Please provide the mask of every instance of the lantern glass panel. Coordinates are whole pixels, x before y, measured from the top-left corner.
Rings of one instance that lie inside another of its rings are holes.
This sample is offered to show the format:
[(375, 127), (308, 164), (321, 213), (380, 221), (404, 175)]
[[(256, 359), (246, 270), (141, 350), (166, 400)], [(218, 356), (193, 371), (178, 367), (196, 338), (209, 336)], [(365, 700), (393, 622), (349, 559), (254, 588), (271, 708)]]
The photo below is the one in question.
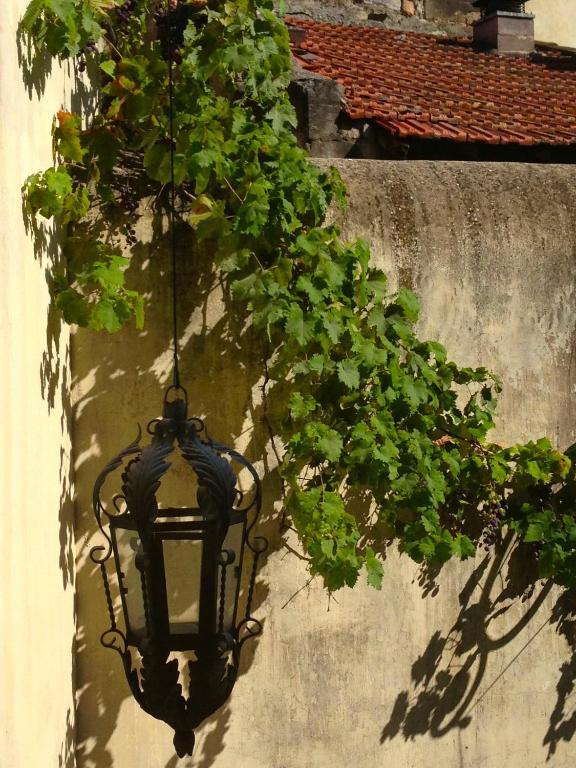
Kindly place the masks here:
[(140, 547), (140, 539), (136, 531), (118, 527), (112, 529), (114, 537), (114, 549), (121, 593), (128, 633), (138, 638), (144, 637), (146, 628), (145, 613), (142, 589), (141, 575), (136, 566), (136, 555)]
[[(245, 527), (245, 521), (241, 521), (230, 525), (222, 549), (234, 551), (234, 558), (232, 563), (226, 567), (225, 595), (224, 604), (224, 618), (222, 631), (233, 632), (236, 624), (236, 608), (241, 575), (243, 550), (243, 542)], [(220, 591), (223, 566), (219, 565), (218, 582)], [(219, 608), (221, 611), (221, 592), (219, 598)]]
[(162, 542), (166, 584), (168, 615), (171, 634), (197, 634), (199, 630), (199, 621), (203, 541), (199, 539), (164, 539)]

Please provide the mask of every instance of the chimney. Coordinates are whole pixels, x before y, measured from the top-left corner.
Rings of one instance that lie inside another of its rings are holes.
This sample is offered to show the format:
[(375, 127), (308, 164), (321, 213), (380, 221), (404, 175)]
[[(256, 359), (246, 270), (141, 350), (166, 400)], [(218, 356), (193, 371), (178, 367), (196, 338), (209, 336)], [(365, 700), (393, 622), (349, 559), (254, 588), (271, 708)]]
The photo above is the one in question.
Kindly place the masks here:
[(478, 48), (502, 54), (515, 55), (527, 55), (535, 51), (534, 30), (534, 16), (525, 12), (525, 3), (529, 1), (511, 0), (474, 0), (473, 5), (481, 11), (481, 18), (474, 24), (473, 35), (474, 43)]
[(306, 36), (306, 30), (294, 24), (288, 23), (286, 28), (288, 29), (290, 42), (293, 46), (298, 47), (304, 40)]

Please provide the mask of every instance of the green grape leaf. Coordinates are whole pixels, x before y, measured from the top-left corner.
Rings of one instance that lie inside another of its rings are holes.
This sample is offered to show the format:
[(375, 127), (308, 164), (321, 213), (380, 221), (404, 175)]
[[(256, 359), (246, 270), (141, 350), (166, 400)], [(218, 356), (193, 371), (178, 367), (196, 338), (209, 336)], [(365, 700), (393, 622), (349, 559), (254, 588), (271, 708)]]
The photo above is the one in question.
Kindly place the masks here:
[(469, 537), (463, 534), (457, 534), (451, 543), (452, 547), (452, 551), (455, 556), (462, 560), (475, 556), (476, 551), (476, 547)]
[(311, 395), (303, 395), (299, 392), (293, 392), (289, 399), (288, 405), (292, 419), (301, 419), (305, 418), (316, 410), (317, 406), (316, 400)]
[(360, 376), (357, 362), (350, 359), (342, 360), (337, 364), (338, 378), (348, 389), (357, 389), (360, 384)]
[(81, 146), (81, 116), (63, 111), (58, 112), (58, 126), (54, 131), (54, 136), (58, 153), (65, 159), (81, 163), (87, 150)]
[(413, 292), (405, 288), (401, 288), (398, 293), (395, 299), (395, 303), (402, 308), (405, 316), (409, 321), (414, 322), (418, 320), (420, 309), (420, 305), (418, 299)]
[(302, 308), (295, 304), (290, 307), (288, 314), (285, 327), (286, 333), (294, 338), (300, 346), (304, 346), (309, 341), (312, 336), (313, 330), (313, 323), (305, 318)]
[(378, 590), (382, 589), (384, 571), (383, 570), (383, 566), (381, 562), (377, 557), (371, 548), (367, 548), (366, 553), (366, 567), (368, 584)]

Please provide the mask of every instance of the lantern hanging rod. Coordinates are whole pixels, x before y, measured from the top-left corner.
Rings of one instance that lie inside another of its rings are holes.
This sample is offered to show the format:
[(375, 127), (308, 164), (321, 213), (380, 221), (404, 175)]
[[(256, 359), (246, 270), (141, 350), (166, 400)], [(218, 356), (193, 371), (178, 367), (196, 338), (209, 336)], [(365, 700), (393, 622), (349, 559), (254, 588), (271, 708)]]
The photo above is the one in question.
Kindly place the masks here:
[(178, 326), (177, 297), (177, 254), (176, 245), (175, 216), (175, 141), (174, 118), (174, 56), (171, 18), (170, 13), (172, 6), (171, 0), (166, 0), (168, 47), (169, 110), (170, 165), (170, 208), (169, 215), (171, 258), (172, 284), (173, 359), (173, 387), (180, 389)]

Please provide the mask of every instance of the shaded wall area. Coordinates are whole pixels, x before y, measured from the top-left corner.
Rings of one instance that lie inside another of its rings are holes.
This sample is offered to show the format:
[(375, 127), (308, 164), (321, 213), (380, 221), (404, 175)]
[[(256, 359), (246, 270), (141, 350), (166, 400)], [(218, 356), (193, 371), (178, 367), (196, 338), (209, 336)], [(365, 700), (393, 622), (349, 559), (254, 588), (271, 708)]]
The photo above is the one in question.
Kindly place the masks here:
[[(256, 615), (264, 621), (264, 635), (242, 660), (242, 673), (229, 703), (199, 731), (195, 757), (181, 760), (174, 756), (170, 729), (143, 714), (131, 698), (117, 656), (99, 646), (99, 635), (107, 627), (104, 594), (88, 552), (99, 540), (90, 509), (90, 489), (102, 464), (135, 436), (135, 425), (158, 415), (170, 368), (170, 302), (161, 221), (147, 220), (140, 232), (149, 243), (133, 254), (130, 277), (146, 291), (148, 317), (145, 331), (126, 329), (112, 337), (80, 330), (73, 338), (75, 398), (74, 437), (77, 496), (78, 642), (78, 764), (84, 768), (211, 768), (344, 768), (349, 765), (427, 768), (432, 765), (540, 768), (547, 763), (556, 768), (572, 766), (576, 695), (576, 611), (569, 595), (546, 584), (534, 584), (530, 558), (519, 555), (508, 537), (494, 552), (466, 564), (450, 563), (439, 572), (420, 568), (392, 549), (386, 553), (384, 589), (378, 593), (363, 586), (339, 592), (330, 600), (317, 581), (311, 581), (295, 539), (281, 531), (275, 514), (280, 498), (275, 457), (263, 422), (261, 342), (237, 315), (228, 313), (228, 299), (209, 268), (210, 255), (194, 253), (190, 243), (181, 242), (180, 286), (182, 370), (194, 412), (205, 417), (212, 434), (244, 451), (264, 477), (265, 506), (264, 527), (273, 548), (258, 577)], [(573, 398), (576, 381), (573, 359), (576, 325), (576, 171), (568, 167), (472, 163), (337, 161), (351, 194), (347, 213), (335, 212), (346, 237), (364, 236), (372, 246), (375, 262), (387, 269), (392, 285), (410, 285), (422, 299), (421, 335), (442, 340), (457, 363), (491, 367), (504, 381), (497, 439), (508, 442), (548, 435), (561, 447), (576, 440)]]
[(12, 768), (27, 766), (74, 767), (74, 597), (73, 516), (69, 421), (69, 332), (51, 308), (47, 278), (56, 257), (56, 242), (49, 229), (40, 228), (37, 239), (24, 223), (20, 189), (27, 176), (52, 164), (51, 126), (54, 113), (69, 101), (68, 72), (55, 67), (53, 73), (45, 61), (31, 71), (25, 64), (26, 50), (17, 43), (17, 24), (27, 5), (26, 0), (13, 0), (3, 5), (0, 27), (0, 199), (2, 203), (0, 235), (0, 396), (3, 412), (0, 470), (0, 497), (3, 501), (0, 522), (0, 659), (0, 765)]

